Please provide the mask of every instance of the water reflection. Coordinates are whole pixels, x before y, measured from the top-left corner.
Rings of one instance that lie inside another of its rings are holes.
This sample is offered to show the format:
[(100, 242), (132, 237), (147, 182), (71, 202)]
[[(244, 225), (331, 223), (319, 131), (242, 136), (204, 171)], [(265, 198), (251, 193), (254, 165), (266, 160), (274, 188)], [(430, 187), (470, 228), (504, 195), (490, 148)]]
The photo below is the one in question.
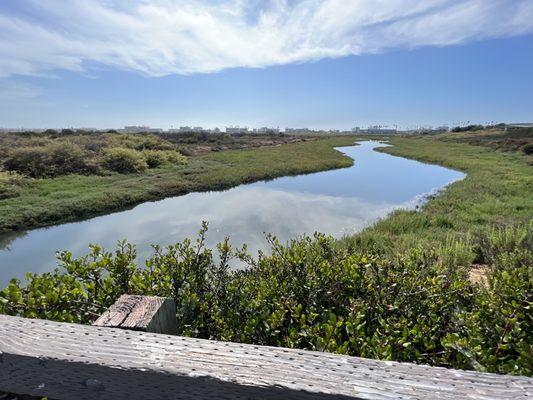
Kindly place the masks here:
[(138, 253), (142, 259), (152, 254), (150, 244), (170, 244), (195, 235), (204, 219), (210, 222), (210, 227), (208, 244), (212, 246), (228, 235), (235, 246), (247, 243), (252, 252), (265, 248), (264, 232), (272, 233), (284, 241), (296, 236), (319, 231), (338, 237), (358, 231), (398, 208), (414, 208), (427, 194), (465, 176), (459, 172), (377, 152), (373, 150), (379, 143), (367, 141), (358, 146), (343, 147), (339, 150), (356, 160), (353, 167), (301, 176), (282, 178), (267, 182), (259, 182), (220, 192), (195, 193), (140, 205), (130, 210), (94, 218), (86, 221), (30, 231), (20, 237), (0, 238), (0, 242), (9, 241), (8, 248), (0, 248), (0, 287), (12, 277), (23, 277), (26, 271), (41, 272), (52, 269), (55, 265), (55, 251), (67, 249), (78, 255), (86, 253), (88, 243), (98, 243), (109, 249), (113, 248), (117, 240), (125, 238), (138, 245)]

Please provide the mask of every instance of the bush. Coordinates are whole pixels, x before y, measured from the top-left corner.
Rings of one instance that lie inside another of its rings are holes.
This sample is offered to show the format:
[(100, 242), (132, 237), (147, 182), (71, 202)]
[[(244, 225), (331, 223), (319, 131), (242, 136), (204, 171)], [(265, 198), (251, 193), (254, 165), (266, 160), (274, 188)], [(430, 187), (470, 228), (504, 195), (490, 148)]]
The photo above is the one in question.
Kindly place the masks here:
[(156, 168), (167, 164), (180, 165), (186, 163), (186, 157), (175, 151), (153, 150), (144, 150), (142, 153), (149, 168)]
[(27, 183), (27, 179), (17, 173), (13, 172), (0, 171), (0, 199), (2, 199), (19, 196), (19, 188)]
[(61, 142), (59, 143), (50, 143), (43, 146), (25, 147), (18, 148), (9, 152), (4, 162), (4, 168), (10, 171), (15, 171), (36, 178), (52, 177), (74, 173), (82, 173), (87, 172), (88, 167), (85, 161), (86, 154), (82, 148), (75, 144), (67, 142)]
[(109, 170), (121, 173), (134, 173), (146, 170), (148, 166), (144, 158), (142, 153), (132, 149), (122, 148), (111, 148), (105, 150), (104, 165)]
[(119, 147), (132, 149), (140, 151), (147, 150), (173, 150), (175, 146), (163, 139), (155, 135), (147, 134), (110, 134), (104, 136), (104, 137), (111, 147)]
[[(532, 375), (530, 350), (533, 345), (531, 303), (531, 253), (529, 249), (509, 252), (504, 245), (491, 270), (488, 287), (469, 282), (464, 266), (445, 265), (434, 250), (417, 247), (398, 255), (395, 262), (379, 256), (346, 251), (331, 238), (318, 234), (293, 241), (285, 247), (269, 236), (271, 255), (261, 254), (256, 258), (231, 247), (227, 240), (217, 245), (218, 255), (205, 247), (207, 225), (205, 224), (196, 243), (189, 240), (165, 248), (155, 247), (155, 254), (147, 260), (144, 268), (137, 268), (135, 247), (121, 241), (113, 254), (93, 245), (88, 256), (75, 259), (69, 251), (59, 254), (59, 264), (64, 270), (51, 273), (28, 275), (25, 285), (15, 279), (0, 294), (0, 313), (73, 322), (89, 323), (124, 293), (172, 297), (176, 303), (180, 334), (202, 338), (326, 351), (380, 359), (389, 359), (488, 371)], [(246, 270), (232, 270), (228, 264), (232, 256), (249, 266)]]
[(533, 153), (533, 143), (528, 143), (522, 147), (522, 151), (527, 155), (532, 155)]
[(144, 150), (142, 153), (149, 168), (156, 168), (161, 166), (165, 164), (167, 164), (167, 159), (164, 153), (165, 152), (154, 150)]

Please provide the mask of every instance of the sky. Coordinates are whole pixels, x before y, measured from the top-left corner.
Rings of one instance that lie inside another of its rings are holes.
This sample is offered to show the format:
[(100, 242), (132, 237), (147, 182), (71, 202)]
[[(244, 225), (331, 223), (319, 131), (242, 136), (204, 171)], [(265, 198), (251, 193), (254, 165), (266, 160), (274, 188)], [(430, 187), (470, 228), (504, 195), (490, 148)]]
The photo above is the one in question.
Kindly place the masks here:
[(73, 127), (115, 128), (127, 125), (143, 125), (165, 128), (189, 125), (209, 127), (234, 125), (251, 126), (307, 127), (321, 129), (348, 129), (355, 126), (382, 125), (405, 127), (501, 122), (532, 122), (533, 116), (533, 0), (150, 0), (0, 0), (0, 127), (52, 128)]

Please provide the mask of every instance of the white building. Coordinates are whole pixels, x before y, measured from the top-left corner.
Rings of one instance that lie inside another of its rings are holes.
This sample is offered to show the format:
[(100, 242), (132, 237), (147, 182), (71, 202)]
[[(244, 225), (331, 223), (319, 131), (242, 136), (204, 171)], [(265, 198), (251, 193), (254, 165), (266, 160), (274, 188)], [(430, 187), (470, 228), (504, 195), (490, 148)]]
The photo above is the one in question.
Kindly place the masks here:
[(138, 133), (151, 131), (149, 126), (126, 126), (120, 131), (127, 133)]
[(260, 127), (262, 128), (257, 128), (253, 130), (254, 133), (261, 134), (279, 134), (280, 130), (279, 128), (269, 127)]
[(231, 134), (244, 134), (249, 133), (249, 131), (247, 127), (242, 127), (237, 126), (233, 127), (226, 127), (225, 129), (226, 133)]
[(296, 135), (301, 134), (311, 134), (313, 131), (307, 128), (286, 128), (285, 131), (286, 134)]

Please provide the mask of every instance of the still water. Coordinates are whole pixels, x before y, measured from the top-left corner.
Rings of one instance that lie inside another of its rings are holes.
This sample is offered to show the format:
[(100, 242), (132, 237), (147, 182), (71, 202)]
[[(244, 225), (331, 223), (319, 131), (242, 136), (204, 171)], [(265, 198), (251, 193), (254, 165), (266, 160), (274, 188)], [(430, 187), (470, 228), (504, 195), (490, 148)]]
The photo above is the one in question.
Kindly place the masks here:
[(132, 209), (94, 218), (84, 221), (0, 236), (0, 288), (13, 277), (22, 278), (27, 271), (40, 272), (51, 270), (55, 267), (55, 251), (68, 250), (77, 255), (85, 255), (89, 243), (99, 244), (109, 250), (113, 249), (117, 240), (126, 238), (138, 246), (139, 257), (144, 260), (152, 253), (150, 244), (170, 244), (196, 235), (204, 219), (210, 224), (208, 245), (212, 246), (228, 235), (235, 246), (247, 243), (250, 251), (254, 253), (266, 247), (265, 232), (274, 234), (282, 241), (304, 234), (318, 231), (340, 237), (357, 232), (396, 209), (413, 209), (429, 195), (449, 184), (464, 177), (463, 173), (441, 167), (376, 152), (375, 148), (384, 145), (374, 141), (366, 141), (357, 146), (342, 147), (337, 149), (355, 160), (353, 167), (243, 185), (224, 191), (196, 193), (141, 204)]

